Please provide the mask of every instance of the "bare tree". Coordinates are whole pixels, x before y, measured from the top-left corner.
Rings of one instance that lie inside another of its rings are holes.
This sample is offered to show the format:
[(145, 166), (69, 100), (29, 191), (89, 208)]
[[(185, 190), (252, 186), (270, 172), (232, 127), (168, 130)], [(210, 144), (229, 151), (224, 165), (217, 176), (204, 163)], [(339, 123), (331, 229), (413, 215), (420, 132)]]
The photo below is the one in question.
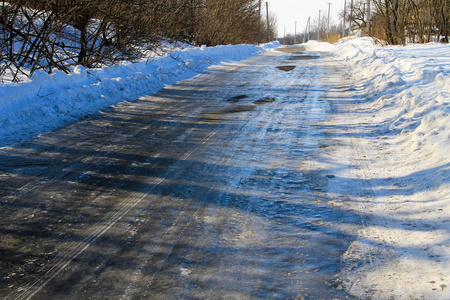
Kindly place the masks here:
[[(160, 46), (162, 41), (183, 42), (207, 45), (253, 43), (260, 41), (262, 36), (267, 36), (266, 24), (261, 20), (258, 0), (8, 0), (0, 0), (0, 74), (8, 73), (12, 75), (13, 80), (19, 80), (20, 75), (28, 76), (39, 69), (49, 72), (56, 68), (68, 73), (72, 65), (81, 65), (91, 67), (114, 63), (118, 60), (139, 58), (145, 50), (156, 51)], [(269, 27), (269, 35), (274, 38), (275, 19), (271, 17)]]
[(449, 43), (450, 27), (450, 5), (449, 0), (431, 0), (433, 9), (432, 12), (433, 19), (435, 20), (436, 26), (438, 28), (440, 37), (442, 42)]
[[(205, 1), (199, 12), (199, 18), (197, 34), (198, 39), (197, 42), (201, 44), (211, 45), (226, 44), (253, 43), (258, 41), (262, 35), (266, 33), (266, 23), (262, 21), (259, 12), (259, 5), (257, 1), (251, 0), (211, 0)], [(273, 31), (269, 34), (273, 39), (274, 35), (273, 30), (274, 26), (272, 17), (269, 27)]]
[(385, 39), (389, 44), (404, 44), (407, 42), (418, 42), (423, 43), (433, 41), (433, 40), (448, 43), (450, 26), (449, 22), (450, 8), (449, 0), (374, 0), (375, 7), (376, 11), (371, 21), (375, 29), (371, 30), (371, 35)]

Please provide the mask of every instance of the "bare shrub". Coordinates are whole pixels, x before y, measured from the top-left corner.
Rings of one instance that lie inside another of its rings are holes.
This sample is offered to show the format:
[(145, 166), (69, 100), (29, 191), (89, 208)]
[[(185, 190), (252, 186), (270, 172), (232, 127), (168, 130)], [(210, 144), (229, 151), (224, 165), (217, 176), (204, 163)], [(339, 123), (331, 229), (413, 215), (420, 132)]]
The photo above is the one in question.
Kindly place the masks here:
[(353, 6), (349, 7), (348, 12), (346, 12), (347, 20), (357, 25), (359, 29), (365, 29), (369, 21), (371, 25), (369, 35), (386, 40), (390, 44), (405, 44), (408, 42), (415, 42), (424, 43), (434, 41), (439, 41), (448, 43), (450, 26), (449, 20), (450, 12), (450, 5), (448, 0), (371, 0), (373, 11), (367, 14), (368, 0), (354, 1)]
[(275, 24), (269, 24), (269, 35), (260, 15), (258, 1), (252, 0), (12, 0), (8, 1), (0, 0), (0, 75), (10, 74), (13, 81), (19, 80), (22, 75), (28, 76), (40, 69), (50, 73), (55, 68), (68, 73), (73, 65), (82, 65), (88, 67), (95, 67), (107, 64), (114, 64), (117, 60), (136, 59), (142, 56), (145, 51), (155, 51), (159, 49), (162, 41), (187, 42), (196, 45), (205, 44), (210, 46), (222, 44), (254, 43), (262, 40), (263, 35), (273, 39)]

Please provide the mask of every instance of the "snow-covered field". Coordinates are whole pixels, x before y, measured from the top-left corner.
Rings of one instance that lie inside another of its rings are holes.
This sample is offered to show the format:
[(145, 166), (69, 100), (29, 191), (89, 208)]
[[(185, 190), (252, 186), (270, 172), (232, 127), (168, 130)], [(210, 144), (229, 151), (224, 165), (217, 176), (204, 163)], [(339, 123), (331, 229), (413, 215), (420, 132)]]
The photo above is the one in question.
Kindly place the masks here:
[(136, 100), (140, 97), (156, 92), (163, 87), (184, 79), (190, 78), (206, 70), (209, 66), (227, 62), (242, 60), (279, 46), (278, 42), (262, 46), (248, 45), (205, 47), (197, 48), (191, 47), (174, 51), (163, 57), (154, 57), (133, 63), (125, 62), (116, 66), (94, 69), (87, 69), (80, 66), (76, 67), (72, 73), (68, 75), (60, 71), (56, 71), (52, 74), (37, 71), (31, 79), (27, 79), (20, 83), (0, 83), (0, 147), (7, 145), (16, 144), (33, 138), (38, 135), (86, 118), (102, 109), (120, 102)]
[(347, 191), (352, 196), (346, 208), (358, 210), (365, 219), (358, 238), (343, 257), (344, 279), (350, 293), (363, 298), (388, 299), (450, 299), (450, 89), (450, 46), (441, 44), (413, 45), (405, 47), (385, 47), (375, 46), (373, 41), (369, 38), (350, 40), (333, 45), (310, 42), (307, 46), (307, 50), (329, 52), (343, 64), (347, 65), (349, 85), (346, 95), (349, 99), (359, 99), (345, 120), (349, 127), (355, 128), (350, 141), (355, 168), (347, 173), (347, 182), (358, 182), (359, 186), (350, 185)]

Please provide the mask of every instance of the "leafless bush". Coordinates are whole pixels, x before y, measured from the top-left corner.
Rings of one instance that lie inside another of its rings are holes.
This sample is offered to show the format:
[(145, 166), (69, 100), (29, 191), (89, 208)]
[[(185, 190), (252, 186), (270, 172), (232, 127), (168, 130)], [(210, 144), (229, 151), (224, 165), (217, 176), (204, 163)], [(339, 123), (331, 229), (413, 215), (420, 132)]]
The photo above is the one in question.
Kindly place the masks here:
[[(371, 1), (363, 0), (360, 1), (354, 0), (346, 13), (347, 20), (353, 24), (357, 25), (359, 29), (364, 30), (370, 35), (379, 38), (384, 39), (390, 44), (404, 44), (407, 42), (416, 42), (423, 43), (433, 41), (449, 42), (450, 26), (449, 20), (450, 12), (450, 5), (449, 0), (375, 0)], [(373, 12), (368, 13), (369, 2), (372, 3)], [(369, 20), (371, 25), (370, 31), (366, 31)]]
[(8, 3), (3, 1), (1, 5), (0, 30), (1, 38), (0, 42), (1, 60), (0, 71), (2, 74), (9, 70), (12, 74), (13, 80), (17, 80), (19, 74), (28, 75), (38, 69), (43, 68), (49, 71), (54, 67), (67, 71), (67, 69), (64, 65), (55, 63), (58, 59), (51, 54), (58, 47), (59, 41), (54, 35), (64, 26), (59, 20), (53, 11), (34, 9), (30, 9), (24, 5), (24, 1), (12, 1)]
[[(205, 45), (212, 46), (222, 44), (255, 43), (265, 40), (267, 36), (267, 26), (260, 14), (259, 5), (259, 1), (250, 0), (168, 0), (164, 6), (169, 8), (170, 13), (166, 14), (165, 31), (165, 35), (174, 40), (186, 42), (197, 45)], [(275, 24), (273, 24), (273, 18), (270, 19), (270, 38), (273, 40)]]
[[(139, 58), (142, 54), (142, 50), (157, 50), (164, 40), (210, 45), (246, 43), (254, 43), (262, 40), (261, 36), (267, 36), (266, 25), (262, 22), (257, 1), (253, 0), (12, 0), (8, 1), (0, 0), (0, 75), (9, 74), (15, 82), (23, 75), (28, 76), (40, 69), (50, 73), (55, 68), (68, 73), (72, 65), (80, 65), (91, 67), (107, 64), (112, 64), (118, 60)], [(276, 27), (271, 23), (270, 30)]]
[(115, 58), (120, 56), (119, 48), (124, 42), (117, 37), (122, 33), (120, 24), (113, 22), (121, 17), (118, 13), (118, 6), (114, 5), (108, 8), (104, 5), (99, 5), (93, 2), (69, 0), (65, 1), (36, 1), (31, 4), (26, 1), (2, 1), (1, 6), (1, 16), (0, 20), (1, 32), (0, 46), (1, 56), (0, 74), (10, 73), (14, 81), (18, 80), (20, 75), (30, 75), (39, 69), (50, 72), (55, 68), (68, 72), (71, 65), (79, 64), (91, 67), (101, 63), (112, 62)]

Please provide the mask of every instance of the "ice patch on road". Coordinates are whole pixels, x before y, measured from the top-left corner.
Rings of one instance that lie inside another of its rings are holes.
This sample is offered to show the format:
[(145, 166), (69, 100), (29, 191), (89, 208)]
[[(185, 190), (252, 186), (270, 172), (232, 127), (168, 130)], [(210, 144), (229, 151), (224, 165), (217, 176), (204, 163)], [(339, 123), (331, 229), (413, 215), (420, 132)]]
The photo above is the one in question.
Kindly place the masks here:
[(180, 270), (181, 277), (182, 276), (189, 276), (192, 272), (192, 271), (186, 268), (181, 267)]

